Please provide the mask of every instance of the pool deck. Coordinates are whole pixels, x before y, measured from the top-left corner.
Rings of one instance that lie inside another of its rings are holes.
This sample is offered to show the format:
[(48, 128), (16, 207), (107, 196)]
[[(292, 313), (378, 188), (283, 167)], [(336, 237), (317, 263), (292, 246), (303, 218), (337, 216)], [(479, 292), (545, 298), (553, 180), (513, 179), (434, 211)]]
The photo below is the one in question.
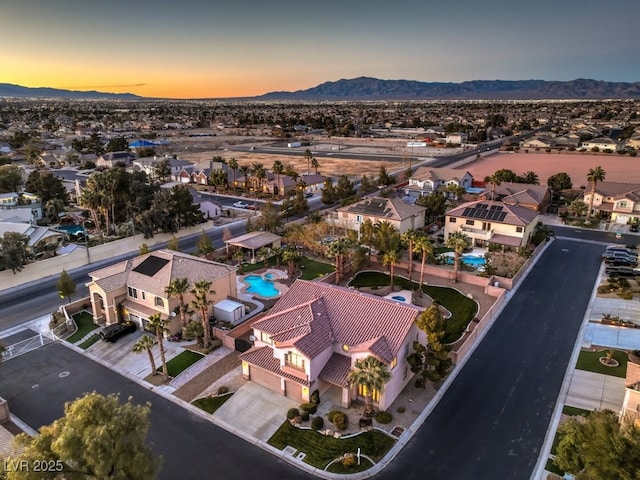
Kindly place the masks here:
[[(247, 300), (275, 300), (279, 298), (288, 291), (289, 287), (281, 280), (285, 280), (289, 277), (285, 271), (273, 268), (269, 268), (263, 272), (250, 272), (237, 278), (237, 284), (239, 296)], [(262, 296), (252, 292), (248, 292), (247, 289), (251, 286), (244, 279), (249, 276), (255, 275), (264, 278), (266, 274), (271, 274), (271, 278), (267, 279), (273, 282), (275, 287), (279, 291), (278, 295), (272, 296)]]

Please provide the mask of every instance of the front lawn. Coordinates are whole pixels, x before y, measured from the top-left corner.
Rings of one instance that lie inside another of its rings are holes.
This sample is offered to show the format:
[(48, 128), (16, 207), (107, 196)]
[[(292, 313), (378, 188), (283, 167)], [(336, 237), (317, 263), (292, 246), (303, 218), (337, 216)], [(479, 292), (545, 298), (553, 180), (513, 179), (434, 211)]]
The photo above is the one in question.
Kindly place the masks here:
[[(423, 285), (422, 290), (434, 300), (451, 312), (452, 316), (447, 320), (446, 327), (446, 334), (442, 342), (449, 343), (457, 341), (463, 334), (468, 325), (475, 317), (478, 311), (478, 304), (453, 288), (428, 285)], [(388, 286), (390, 283), (390, 276), (383, 272), (367, 271), (358, 273), (351, 281), (348, 285), (356, 288), (363, 287), (373, 288), (383, 286)], [(394, 285), (409, 290), (414, 290), (418, 288), (417, 282), (409, 282), (408, 278), (394, 276)]]
[(93, 334), (86, 340), (78, 345), (79, 347), (80, 348), (85, 350), (97, 342), (100, 338), (98, 334)]
[(614, 351), (613, 358), (618, 361), (619, 366), (615, 367), (606, 366), (599, 362), (599, 358), (606, 356), (608, 350), (595, 351), (589, 351), (581, 350), (575, 368), (582, 370), (624, 378), (626, 378), (628, 355), (621, 351)]
[(205, 397), (197, 399), (192, 402), (193, 405), (211, 414), (213, 413), (225, 403), (233, 394), (232, 393), (219, 396), (209, 397)]
[[(173, 378), (177, 376), (189, 367), (204, 357), (202, 354), (188, 350), (186, 350), (181, 353), (167, 362), (168, 375)], [(156, 369), (160, 372), (162, 371), (162, 367)]]
[(325, 436), (313, 430), (300, 429), (292, 425), (286, 420), (268, 441), (270, 445), (280, 450), (289, 445), (293, 447), (299, 452), (305, 453), (304, 461), (317, 468), (324, 469), (328, 463), (346, 453), (356, 453), (360, 447), (362, 453), (368, 456), (377, 462), (392, 448), (396, 440), (377, 430), (368, 431), (356, 436), (345, 439), (341, 439)]
[(82, 311), (77, 313), (72, 316), (78, 328), (78, 330), (72, 335), (66, 339), (70, 343), (75, 343), (79, 341), (87, 335), (91, 331), (98, 328), (100, 326), (93, 322), (93, 315), (85, 311)]
[(302, 274), (300, 278), (304, 280), (313, 280), (317, 278), (325, 275), (334, 271), (335, 269), (334, 265), (313, 260), (307, 257), (303, 257), (300, 261), (299, 264)]

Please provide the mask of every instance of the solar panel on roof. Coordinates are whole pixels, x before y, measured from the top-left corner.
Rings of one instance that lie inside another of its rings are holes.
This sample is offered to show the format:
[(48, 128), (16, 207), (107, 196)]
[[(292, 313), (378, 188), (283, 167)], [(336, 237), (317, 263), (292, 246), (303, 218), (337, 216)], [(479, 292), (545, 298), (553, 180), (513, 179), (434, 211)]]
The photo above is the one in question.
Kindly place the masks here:
[(148, 257), (136, 267), (132, 270), (135, 272), (151, 277), (153, 276), (167, 264), (170, 260), (151, 255)]

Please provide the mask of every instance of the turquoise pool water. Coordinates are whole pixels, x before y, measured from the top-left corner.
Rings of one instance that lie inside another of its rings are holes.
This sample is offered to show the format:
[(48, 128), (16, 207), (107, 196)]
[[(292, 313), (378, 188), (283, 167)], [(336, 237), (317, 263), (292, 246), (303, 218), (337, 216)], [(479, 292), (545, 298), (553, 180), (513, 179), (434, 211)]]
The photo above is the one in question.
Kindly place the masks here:
[(256, 275), (249, 275), (244, 278), (244, 280), (249, 286), (246, 290), (247, 292), (252, 293), (265, 298), (278, 296), (280, 292), (274, 285), (274, 282), (268, 279), (264, 279), (262, 276)]
[(61, 230), (73, 235), (75, 235), (79, 233), (84, 233), (84, 229), (82, 225), (61, 225), (55, 228), (58, 230)]
[[(467, 254), (462, 254), (461, 259), (463, 264), (475, 267), (482, 266), (486, 265), (486, 259), (482, 256), (471, 255)], [(454, 256), (447, 256), (446, 259), (447, 264), (452, 265), (454, 261)]]

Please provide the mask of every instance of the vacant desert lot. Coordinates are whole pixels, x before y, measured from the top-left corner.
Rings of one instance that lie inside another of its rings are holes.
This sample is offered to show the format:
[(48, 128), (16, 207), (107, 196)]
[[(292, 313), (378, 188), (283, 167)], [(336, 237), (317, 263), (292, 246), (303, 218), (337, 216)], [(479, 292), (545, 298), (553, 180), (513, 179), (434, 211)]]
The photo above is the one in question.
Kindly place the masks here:
[(555, 173), (566, 172), (571, 178), (575, 189), (588, 184), (586, 179), (589, 169), (600, 166), (606, 171), (606, 181), (640, 184), (640, 157), (630, 157), (626, 155), (614, 155), (586, 153), (517, 153), (499, 152), (468, 164), (460, 168), (468, 170), (476, 180), (482, 180), (487, 176), (492, 174), (497, 170), (505, 168), (513, 171), (520, 176), (529, 170), (537, 173), (541, 184), (546, 184), (547, 179)]

